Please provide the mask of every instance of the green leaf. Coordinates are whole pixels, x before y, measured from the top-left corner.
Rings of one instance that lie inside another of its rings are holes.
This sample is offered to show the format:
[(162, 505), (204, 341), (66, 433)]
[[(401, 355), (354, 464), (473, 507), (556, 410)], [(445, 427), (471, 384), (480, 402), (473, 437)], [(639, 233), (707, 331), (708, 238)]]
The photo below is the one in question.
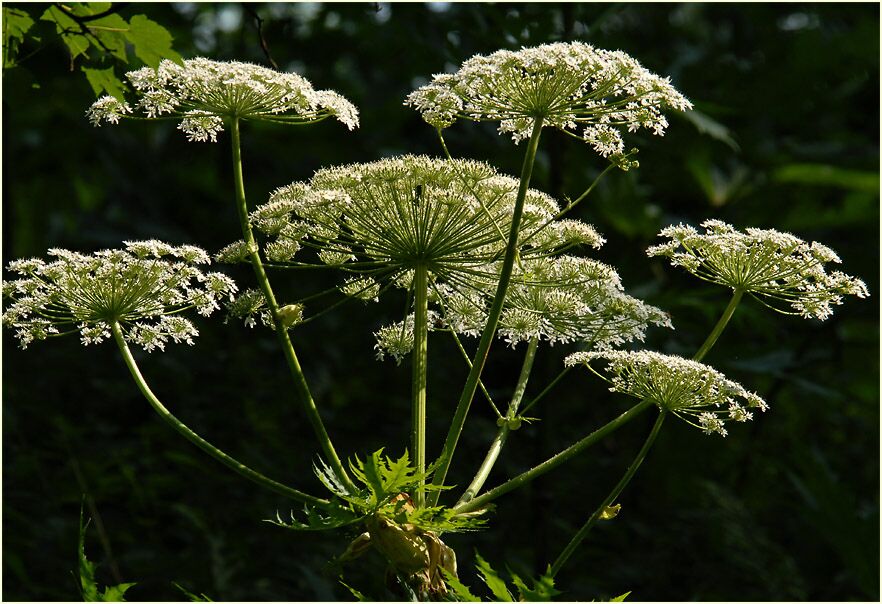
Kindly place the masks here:
[(444, 578), (446, 584), (451, 590), (457, 601), (480, 602), (480, 598), (471, 593), (467, 586), (464, 585), (458, 578), (445, 568), (439, 566)]
[(532, 581), (534, 586), (530, 589), (520, 577), (513, 573), (510, 573), (514, 584), (518, 589), (522, 601), (552, 601), (552, 599), (562, 593), (554, 587), (554, 580), (549, 568), (544, 574)]
[(194, 602), (212, 602), (214, 601), (204, 594), (197, 595), (192, 593), (185, 588), (177, 582), (172, 582), (173, 585), (178, 589), (187, 597), (189, 601)]
[(170, 59), (178, 63), (182, 61), (181, 56), (172, 49), (172, 36), (166, 29), (143, 15), (134, 15), (129, 22), (129, 30), (125, 35), (134, 48), (135, 55), (146, 64), (151, 67), (156, 68), (162, 59)]
[(625, 601), (628, 596), (633, 592), (629, 591), (628, 591), (610, 600), (610, 602), (621, 602)]
[(56, 23), (56, 31), (61, 37), (70, 52), (72, 60), (86, 53), (90, 46), (90, 42), (78, 23), (71, 18), (66, 12), (55, 6), (51, 6), (42, 15), (40, 19)]
[(97, 97), (106, 93), (120, 100), (124, 100), (125, 86), (116, 76), (113, 68), (99, 69), (88, 68), (82, 65), (80, 69), (85, 75)]
[(366, 602), (375, 601), (369, 598), (359, 591), (342, 581), (340, 581), (340, 584), (347, 588), (357, 600), (362, 602)]
[(127, 63), (128, 57), (126, 50), (126, 35), (130, 29), (129, 25), (122, 17), (117, 14), (112, 14), (97, 20), (88, 22), (87, 27), (101, 42), (112, 55), (119, 60)]
[(476, 567), (485, 582), (495, 597), (500, 601), (510, 602), (514, 601), (512, 595), (508, 590), (504, 581), (494, 569), (476, 552)]
[(4, 7), (2, 10), (3, 32), (2, 48), (3, 56), (3, 64), (4, 68), (11, 67), (16, 64), (16, 58), (19, 46), (24, 39), (25, 33), (33, 26), (34, 22), (32, 18), (24, 11), (17, 9), (12, 9)]
[(95, 571), (96, 565), (87, 559), (84, 548), (85, 535), (88, 522), (83, 522), (83, 509), (81, 505), (78, 548), (80, 582), (83, 600), (87, 602), (125, 602), (124, 596), (128, 589), (135, 585), (135, 583), (124, 583), (114, 586), (108, 586), (100, 593), (95, 578)]
[(300, 531), (310, 531), (329, 530), (348, 526), (364, 519), (364, 515), (357, 514), (351, 509), (341, 506), (335, 506), (324, 508), (318, 508), (307, 505), (304, 507), (305, 517), (304, 521), (297, 520), (292, 511), (290, 515), (290, 522), (283, 521), (277, 513), (276, 519), (269, 519), (265, 521), (282, 527)]

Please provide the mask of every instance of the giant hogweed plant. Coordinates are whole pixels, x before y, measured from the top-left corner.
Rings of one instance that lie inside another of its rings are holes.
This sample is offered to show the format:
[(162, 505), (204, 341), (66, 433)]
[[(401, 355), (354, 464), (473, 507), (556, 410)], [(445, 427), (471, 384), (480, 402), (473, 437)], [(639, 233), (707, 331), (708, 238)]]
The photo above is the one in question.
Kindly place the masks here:
[[(469, 58), (455, 73), (439, 75), (405, 99), (438, 134), (441, 157), (404, 156), (320, 169), (309, 180), (280, 187), (265, 204), (252, 206), (247, 202), (240, 139), (244, 121), (305, 125), (333, 118), (352, 130), (360, 124), (356, 107), (335, 92), (316, 90), (303, 77), (250, 64), (193, 59), (127, 73), (135, 97), (130, 102), (106, 95), (86, 112), (94, 126), (129, 119), (172, 119), (191, 141), (215, 142), (223, 129), (230, 132), (234, 203), (243, 235), (215, 254), (215, 262), (251, 264), (255, 284), (242, 289), (223, 273), (205, 271), (212, 258), (198, 246), (127, 240), (121, 248), (87, 254), (51, 248), (48, 259), (15, 260), (6, 268), (19, 276), (4, 281), (4, 326), (14, 329), (23, 348), (36, 341), (77, 333), (85, 346), (113, 339), (138, 389), (165, 422), (202, 450), (241, 475), (292, 500), (292, 513), (270, 521), (293, 530), (343, 530), (352, 537), (337, 561), (348, 564), (372, 548), (388, 561), (388, 580), (400, 596), (422, 599), (477, 599), (459, 577), (455, 553), (441, 538), (447, 533), (479, 530), (493, 521), (492, 510), (502, 496), (557, 468), (651, 408), (657, 415), (652, 429), (623, 476), (533, 584), (513, 576), (519, 598), (545, 600), (557, 594), (553, 580), (597, 522), (617, 515), (617, 498), (636, 472), (669, 415), (716, 436), (768, 409), (764, 399), (703, 363), (745, 295), (780, 313), (825, 320), (846, 295), (868, 296), (863, 281), (824, 267), (840, 260), (831, 249), (778, 231), (736, 227), (711, 219), (698, 228), (681, 224), (661, 230), (663, 242), (646, 251), (732, 293), (728, 306), (691, 359), (638, 349), (649, 326), (672, 328), (668, 314), (627, 294), (614, 268), (589, 257), (605, 241), (590, 224), (564, 217), (587, 198), (599, 180), (612, 170), (637, 168), (636, 149), (625, 149), (628, 133), (643, 129), (661, 136), (668, 125), (664, 112), (689, 110), (692, 104), (665, 79), (651, 73), (625, 53), (600, 50), (583, 43), (557, 43)], [(193, 344), (198, 332), (191, 312), (207, 317), (224, 306), (228, 317), (274, 329), (297, 396), (316, 438), (315, 474), (325, 492), (308, 494), (309, 486), (283, 484), (234, 459), (177, 419), (152, 391), (130, 346), (161, 352), (170, 342)], [(377, 328), (375, 355), (410, 367), (411, 442), (388, 444), (404, 454), (388, 456), (381, 450), (341, 459), (314, 399), (296, 351), (297, 327), (349, 300), (373, 301), (393, 295), (402, 303), (401, 321)], [(578, 367), (606, 382), (610, 390), (637, 399), (630, 409), (532, 468), (489, 489), (484, 487), (507, 442), (564, 374)], [(529, 186), (542, 132), (553, 127), (591, 146), (609, 164), (581, 195), (561, 202)], [(441, 451), (426, 450), (426, 407), (429, 342), (452, 337), (469, 371), (458, 395), (448, 401), (452, 419)], [(498, 122), (498, 131), (525, 145), (520, 176), (507, 176), (484, 162), (453, 158), (442, 133), (460, 120)], [(498, 419), (483, 460), (458, 460), (477, 469), (469, 485), (452, 485), (446, 479), (477, 391)], [(318, 267), (340, 274), (337, 287), (323, 294), (339, 300), (312, 306), (310, 300), (278, 300), (270, 281)], [(495, 340), (525, 350), (522, 366), (504, 406), (494, 400), (480, 378)], [(525, 403), (526, 388), (539, 350), (556, 344), (574, 347), (559, 375)], [(495, 598), (514, 598), (504, 580), (478, 555), (478, 570)]]

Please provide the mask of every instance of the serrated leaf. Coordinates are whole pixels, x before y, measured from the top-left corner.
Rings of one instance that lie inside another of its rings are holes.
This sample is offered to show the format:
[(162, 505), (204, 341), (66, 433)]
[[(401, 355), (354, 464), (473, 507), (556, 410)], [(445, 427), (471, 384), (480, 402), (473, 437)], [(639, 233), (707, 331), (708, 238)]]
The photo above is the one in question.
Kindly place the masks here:
[(296, 519), (292, 510), (290, 516), (290, 521), (286, 522), (277, 514), (275, 519), (268, 519), (264, 521), (283, 527), (300, 531), (315, 531), (335, 529), (351, 525), (364, 519), (364, 515), (357, 514), (352, 510), (339, 505), (320, 509), (309, 505), (304, 505), (304, 521)]
[(134, 48), (135, 55), (146, 64), (151, 67), (156, 68), (162, 59), (170, 59), (178, 63), (182, 62), (181, 56), (172, 49), (173, 38), (167, 30), (144, 15), (134, 15), (129, 22), (129, 29), (125, 35)]
[(86, 530), (88, 523), (83, 521), (83, 509), (81, 505), (79, 529), (78, 550), (80, 582), (83, 600), (87, 602), (125, 602), (124, 593), (137, 583), (125, 583), (106, 587), (100, 593), (95, 578), (96, 565), (87, 559), (84, 547)]
[(124, 85), (116, 76), (113, 68), (99, 69), (88, 68), (81, 65), (81, 71), (85, 74), (88, 81), (97, 97), (106, 94), (113, 96), (122, 101), (124, 98), (125, 89)]
[(99, 595), (99, 599), (96, 601), (107, 602), (125, 602), (124, 595), (128, 589), (137, 584), (135, 583), (123, 583), (118, 585), (106, 587), (103, 592)]
[(554, 580), (550, 573), (550, 569), (546, 573), (533, 580), (533, 587), (529, 589), (526, 585), (517, 575), (512, 574), (513, 582), (518, 589), (522, 600), (524, 601), (543, 602), (552, 601), (552, 599), (562, 593), (554, 587)]
[(510, 602), (514, 601), (512, 595), (508, 590), (504, 581), (494, 569), (476, 552), (475, 554), (476, 560), (476, 567), (493, 595), (500, 601)]
[(461, 583), (459, 579), (449, 571), (443, 567), (439, 567), (443, 575), (446, 584), (450, 589), (458, 601), (477, 602), (482, 601), (478, 597), (471, 593), (467, 586)]

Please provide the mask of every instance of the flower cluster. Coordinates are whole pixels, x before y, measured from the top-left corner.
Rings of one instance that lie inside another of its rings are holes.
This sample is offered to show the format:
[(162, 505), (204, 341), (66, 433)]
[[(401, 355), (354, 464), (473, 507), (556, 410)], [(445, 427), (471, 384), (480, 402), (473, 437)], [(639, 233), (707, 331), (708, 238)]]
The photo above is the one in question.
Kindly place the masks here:
[(23, 349), (32, 341), (79, 331), (83, 345), (98, 343), (110, 336), (112, 324), (119, 324), (127, 340), (140, 345), (149, 352), (157, 348), (163, 350), (168, 341), (192, 343), (198, 332), (189, 320), (179, 315), (183, 310), (194, 309), (206, 317), (219, 307), (219, 301), (232, 296), (238, 288), (230, 278), (220, 273), (205, 273), (196, 266), (210, 263), (207, 253), (193, 245), (173, 246), (154, 240), (125, 243), (125, 249), (100, 251), (87, 255), (60, 249), (50, 249), (48, 253), (55, 260), (27, 259), (10, 262), (7, 268), (22, 277), (3, 282), (3, 296), (8, 300), (2, 318), (4, 326), (16, 329), (16, 335)]
[(156, 69), (147, 67), (127, 73), (127, 77), (139, 98), (134, 107), (111, 96), (104, 96), (94, 103), (87, 112), (88, 119), (97, 126), (104, 122), (115, 124), (122, 118), (139, 113), (147, 118), (176, 117), (181, 119), (179, 127), (191, 141), (215, 142), (218, 132), (223, 131), (223, 120), (228, 117), (296, 124), (318, 121), (333, 116), (352, 130), (359, 125), (357, 109), (338, 93), (328, 90), (314, 90), (310, 82), (298, 74), (278, 72), (255, 64), (236, 62), (220, 62), (202, 58), (184, 60), (183, 65), (164, 59)]
[[(568, 356), (564, 362), (569, 366), (583, 365), (610, 384), (610, 391), (648, 400), (710, 434), (715, 432), (723, 436), (727, 434), (725, 424), (729, 421), (746, 422), (754, 417), (750, 409), (768, 410), (768, 406), (764, 400), (705, 364), (680, 357), (645, 351), (621, 351), (580, 352)], [(597, 360), (606, 361), (606, 377), (598, 372), (590, 363)]]
[[(827, 273), (823, 265), (830, 262), (841, 263), (840, 259), (833, 250), (817, 242), (809, 244), (792, 235), (769, 229), (748, 228), (742, 233), (730, 225), (717, 220), (708, 220), (701, 225), (706, 231), (701, 233), (691, 226), (673, 225), (661, 230), (660, 235), (671, 240), (646, 250), (649, 256), (667, 256), (673, 266), (680, 266), (702, 279), (766, 298), (774, 302), (765, 305), (780, 312), (824, 320), (832, 314), (832, 306), (841, 304), (843, 295), (854, 295), (865, 299), (869, 294), (863, 281), (838, 271)], [(796, 312), (787, 312), (773, 306), (775, 301), (789, 304)]]
[[(672, 327), (667, 314), (624, 293), (619, 276), (612, 267), (588, 258), (562, 255), (523, 261), (515, 270), (506, 298), (497, 333), (511, 344), (538, 338), (553, 344), (579, 341), (594, 349), (606, 349), (635, 340), (643, 341), (646, 328), (651, 324)], [(452, 330), (469, 335), (478, 335), (486, 320), (486, 314), (492, 299), (488, 294), (493, 283), (473, 278), (471, 290), (446, 288), (439, 293), (445, 312), (444, 320)]]
[[(477, 161), (436, 159), (420, 156), (405, 156), (372, 162), (318, 170), (309, 183), (295, 183), (275, 191), (269, 202), (251, 213), (252, 225), (271, 239), (262, 248), (270, 263), (299, 265), (294, 256), (312, 248), (318, 262), (358, 276), (340, 287), (346, 294), (370, 300), (379, 296), (381, 279), (408, 288), (413, 269), (418, 265), (426, 266), (432, 280), (460, 283), (468, 276), (488, 271), (490, 264), (501, 258), (504, 251), (519, 180), (498, 174), (491, 166)], [(588, 225), (578, 228), (569, 220), (545, 233), (540, 228), (551, 222), (560, 206), (545, 193), (528, 190), (521, 227), (525, 239), (535, 233), (524, 256), (590, 241), (594, 245), (601, 240)], [(237, 257), (235, 244), (224, 256)]]
[(435, 75), (433, 81), (411, 93), (404, 102), (420, 111), (425, 121), (439, 129), (448, 127), (459, 118), (477, 121), (498, 121), (500, 133), (510, 133), (516, 143), (527, 138), (537, 119), (543, 119), (543, 126), (555, 127), (588, 143), (604, 157), (621, 158), (624, 154), (623, 129), (631, 132), (645, 128), (661, 136), (669, 123), (661, 111), (666, 109), (687, 110), (693, 105), (666, 80), (650, 72), (624, 52), (602, 50), (580, 42), (546, 44), (517, 51), (500, 50), (487, 56), (477, 55), (464, 62), (456, 73)]

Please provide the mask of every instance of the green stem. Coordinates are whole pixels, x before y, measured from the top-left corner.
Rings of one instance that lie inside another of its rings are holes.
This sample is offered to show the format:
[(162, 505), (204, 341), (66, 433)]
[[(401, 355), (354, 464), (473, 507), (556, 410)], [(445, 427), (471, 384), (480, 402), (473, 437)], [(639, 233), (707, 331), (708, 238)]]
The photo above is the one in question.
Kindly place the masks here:
[(667, 412), (662, 410), (655, 422), (651, 431), (642, 447), (622, 478), (609, 494), (603, 502), (574, 536), (551, 566), (549, 573), (552, 577), (556, 576), (578, 546), (584, 539), (602, 515), (613, 503), (632, 478), (643, 461), (657, 437)]
[[(421, 475), (425, 473), (426, 465), (425, 440), (426, 434), (426, 401), (428, 310), (428, 272), (425, 264), (418, 264), (414, 269), (414, 344), (412, 356), (413, 367), (412, 380), (412, 426), (411, 441), (415, 467)], [(425, 502), (424, 481), (422, 478), (416, 492), (415, 505), (422, 508)]]
[[(535, 120), (526, 151), (522, 168), (519, 187), (512, 215), (512, 220), (496, 292), (471, 369), (468, 375), (440, 456), (438, 467), (434, 473), (433, 480), (434, 486), (443, 484), (452, 461), (455, 449), (463, 427), (494, 337), (503, 306), (518, 249), (518, 237), (524, 204), (535, 159), (542, 127), (543, 119), (540, 117)], [(437, 503), (440, 492), (435, 492), (432, 497), (432, 506)]]
[[(470, 485), (457, 503), (457, 505), (461, 505), (473, 499), (484, 485), (511, 431), (509, 421), (503, 421), (502, 425), (497, 432), (482, 463)], [(529, 343), (517, 384), (505, 418), (507, 420), (514, 420), (517, 415), (517, 411), (524, 394), (533, 365), (539, 341), (535, 336)]]
[[(643, 446), (622, 478), (588, 520), (567, 545), (551, 567), (551, 576), (555, 576), (590, 531), (601, 515), (615, 500), (621, 493), (636, 472), (655, 440), (663, 422), (666, 412), (662, 410)], [(736, 288), (730, 301), (720, 318), (702, 345), (692, 358), (696, 361), (701, 361), (714, 345), (724, 330), (731, 318), (743, 295), (743, 290)]]
[(236, 202), (244, 240), (249, 251), (249, 255), (259, 286), (267, 301), (277, 334), (293, 379), (296, 391), (302, 403), (308, 420), (318, 440), (327, 461), (341, 482), (351, 491), (357, 490), (345, 470), (333, 446), (316, 407), (300, 364), (285, 326), (279, 315), (279, 308), (259, 255), (259, 249), (254, 238), (249, 219), (243, 179), (239, 122), (239, 117), (233, 117), (231, 127), (233, 171), (235, 186)]
[(743, 290), (736, 288), (729, 303), (717, 323), (700, 348), (692, 358), (696, 361), (701, 361), (717, 341), (731, 318), (743, 295)]
[(462, 505), (455, 506), (454, 511), (461, 513), (466, 513), (480, 508), (496, 498), (522, 486), (571, 459), (582, 451), (605, 437), (631, 420), (653, 404), (650, 400), (642, 400), (613, 420), (544, 462)]
[(245, 477), (280, 494), (305, 503), (323, 506), (330, 505), (327, 500), (320, 499), (284, 485), (269, 478), (251, 469), (209, 443), (198, 435), (168, 411), (151, 390), (143, 377), (123, 336), (122, 331), (118, 323), (114, 322), (111, 326), (112, 332), (125, 362), (140, 391), (160, 417), (184, 437), (214, 458)]

